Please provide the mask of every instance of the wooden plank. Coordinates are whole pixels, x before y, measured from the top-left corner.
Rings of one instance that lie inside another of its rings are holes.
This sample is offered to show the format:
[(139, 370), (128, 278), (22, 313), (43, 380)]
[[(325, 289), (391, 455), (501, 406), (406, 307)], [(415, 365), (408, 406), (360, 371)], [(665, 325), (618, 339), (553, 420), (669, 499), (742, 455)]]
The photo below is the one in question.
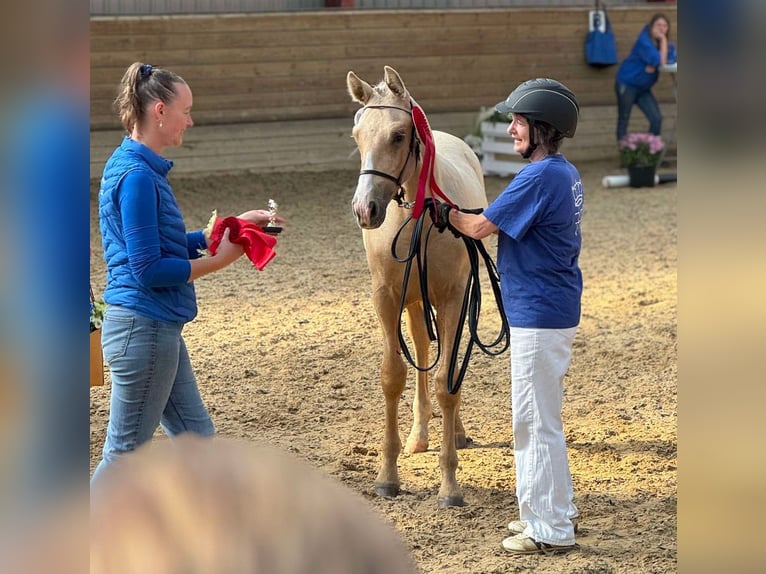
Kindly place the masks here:
[[(245, 110), (257, 107), (270, 107), (274, 105), (283, 105), (287, 113), (288, 106), (301, 110), (301, 106), (330, 106), (337, 110), (351, 110), (353, 105), (343, 83), (336, 79), (335, 86), (330, 88), (284, 83), (282, 88), (264, 87), (259, 83), (247, 84), (231, 80), (224, 82), (218, 94), (205, 97), (196, 96), (205, 90), (206, 86), (196, 87), (197, 83), (192, 84), (195, 97), (193, 116), (198, 119), (200, 113), (223, 106)], [(505, 97), (521, 79), (499, 78), (488, 83), (476, 78), (473, 82), (423, 85), (411, 89), (411, 93), (421, 105), (427, 109), (438, 99), (444, 101), (454, 98), (456, 111), (461, 98), (470, 97), (469, 109), (493, 105)], [(615, 98), (611, 81), (607, 84), (576, 78), (557, 77), (574, 91), (582, 105), (599, 103), (606, 104), (614, 102)], [(117, 89), (104, 87), (94, 87), (91, 96), (92, 110), (95, 116), (101, 114), (111, 114), (111, 104)], [(674, 101), (672, 86), (660, 86), (653, 91), (660, 103), (669, 103)], [(299, 117), (309, 117), (309, 113), (299, 113)]]
[[(287, 66), (277, 62), (242, 60), (234, 58), (221, 58), (224, 64), (211, 63), (200, 59), (184, 66), (168, 66), (186, 79), (195, 91), (223, 86), (230, 90), (232, 84), (246, 85), (251, 82), (265, 88), (282, 89), (287, 86), (305, 85), (312, 87), (318, 85), (328, 87), (334, 85), (345, 86), (345, 74), (351, 69), (367, 81), (374, 84), (383, 78), (383, 64), (390, 64), (394, 58), (404, 58), (404, 64), (396, 68), (410, 89), (416, 89), (419, 83), (444, 84), (463, 81), (469, 83), (485, 78), (509, 77), (516, 69), (524, 66), (528, 56), (511, 55), (504, 53), (454, 53), (448, 50), (442, 54), (438, 49), (431, 53), (438, 55), (407, 56), (405, 52), (398, 57), (394, 51), (380, 61), (354, 58), (338, 58), (330, 62), (316, 56), (302, 61), (301, 66)], [(128, 58), (121, 64), (92, 70), (91, 85), (97, 90), (115, 90), (117, 83), (132, 59)], [(537, 65), (547, 67), (555, 64), (566, 67), (575, 67), (583, 63), (583, 54), (579, 51), (559, 54), (547, 53), (537, 59)], [(588, 78), (603, 79), (611, 70), (595, 70), (585, 72)], [(139, 58), (141, 62), (152, 58)]]
[[(418, 53), (412, 53), (405, 49), (400, 50), (392, 49), (378, 56), (370, 56), (364, 52), (353, 51), (331, 58), (325, 57), (325, 51), (314, 51), (311, 57), (286, 60), (269, 60), (246, 54), (237, 51), (223, 50), (217, 52), (218, 58), (213, 58), (215, 51), (204, 52), (205, 56), (197, 59), (195, 50), (179, 52), (177, 65), (170, 66), (164, 56), (161, 65), (172, 69), (189, 81), (194, 77), (214, 78), (268, 76), (294, 76), (324, 74), (344, 74), (351, 68), (361, 76), (372, 76), (368, 81), (375, 82), (382, 77), (384, 64), (393, 65), (403, 74), (414, 71), (433, 72), (466, 69), (461, 67), (467, 64), (486, 73), (507, 69), (511, 66), (529, 67), (529, 53), (500, 50), (490, 51), (447, 48), (446, 44), (437, 43)], [(113, 54), (111, 62), (108, 66), (92, 67), (92, 80), (94, 84), (119, 81), (127, 66), (135, 61), (158, 61), (148, 53), (130, 54)], [(581, 43), (572, 41), (570, 50), (558, 43), (557, 49), (560, 53), (545, 52), (540, 54), (534, 66), (548, 66), (554, 63), (565, 65), (580, 64), (586, 73), (591, 73), (590, 69), (586, 70)], [(439, 52), (442, 47), (447, 53)], [(593, 69), (594, 74), (600, 70)]]
[[(513, 28), (501, 27), (485, 28), (478, 30), (473, 26), (445, 29), (389, 30), (350, 30), (340, 34), (336, 31), (315, 30), (297, 35), (292, 31), (259, 32), (255, 33), (215, 34), (179, 34), (160, 37), (148, 35), (131, 36), (121, 43), (118, 36), (104, 38), (91, 52), (95, 65), (101, 65), (103, 55), (113, 53), (118, 54), (128, 49), (132, 52), (157, 53), (165, 59), (173, 51), (190, 49), (201, 51), (222, 48), (250, 51), (258, 57), (276, 57), (283, 60), (291, 58), (284, 50), (294, 47), (334, 49), (343, 55), (350, 55), (361, 52), (376, 55), (386, 46), (404, 51), (409, 55), (416, 54), (438, 42), (450, 45), (456, 50), (470, 49), (471, 45), (479, 44), (504, 48), (509, 53), (525, 53), (524, 43), (512, 41)], [(555, 26), (542, 24), (531, 28), (529, 32), (543, 39), (554, 40), (574, 35), (580, 44), (586, 30), (585, 24), (575, 31), (572, 25)]]
[[(166, 68), (174, 69), (180, 66), (190, 67), (225, 62), (254, 63), (264, 62), (275, 63), (302, 60), (311, 61), (356, 58), (374, 59), (398, 57), (416, 57), (420, 54), (439, 54), (443, 56), (478, 55), (507, 56), (509, 64), (524, 63), (529, 57), (529, 53), (519, 46), (509, 49), (510, 33), (505, 33), (497, 39), (478, 38), (473, 30), (465, 40), (457, 41), (452, 38), (429, 38), (420, 43), (389, 42), (367, 43), (361, 50), (356, 46), (345, 43), (325, 44), (317, 52), (317, 46), (291, 43), (283, 46), (272, 45), (257, 47), (218, 44), (208, 47), (197, 45), (197, 37), (190, 37), (188, 43), (171, 49), (150, 48), (144, 45), (128, 52), (124, 49), (107, 51), (91, 54), (91, 65), (94, 71), (108, 70), (111, 75), (117, 75), (134, 61), (153, 62)], [(555, 61), (563, 57), (569, 61), (580, 63), (583, 59), (582, 42), (576, 39), (551, 39), (546, 42), (551, 49), (539, 55), (544, 59), (536, 65), (544, 64), (546, 60)]]
[[(195, 92), (195, 96), (206, 93), (201, 89), (220, 92), (216, 87), (219, 81), (228, 83), (227, 88), (253, 85), (280, 91), (290, 86), (305, 86), (312, 89), (317, 85), (327, 87), (334, 85), (345, 89), (345, 77), (348, 71), (352, 70), (371, 83), (376, 83), (382, 75), (383, 62), (374, 66), (376, 71), (372, 76), (358, 70), (369, 66), (356, 66), (358, 62), (350, 60), (332, 62), (309, 61), (289, 66), (292, 73), (283, 73), (278, 63), (229, 63), (218, 65), (199, 65), (186, 69), (176, 68), (177, 72), (185, 78)], [(443, 87), (459, 82), (474, 83), (478, 80), (490, 80), (495, 83), (516, 83), (534, 75), (534, 70), (521, 75), (525, 71), (508, 64), (509, 58), (499, 55), (462, 55), (458, 56), (426, 56), (409, 58), (400, 62), (393, 57), (386, 62), (397, 69), (411, 92), (415, 94), (422, 84), (437, 84)], [(579, 55), (553, 60), (545, 66), (545, 75), (565, 81), (600, 84), (601, 89), (611, 89), (616, 69), (579, 71)], [(114, 69), (108, 78), (100, 78), (94, 73), (93, 84), (97, 94), (113, 93), (124, 69), (120, 67)], [(671, 82), (660, 82), (657, 87), (671, 89)]]
[[(193, 113), (193, 118), (198, 125), (255, 121), (274, 121), (282, 119), (323, 118), (342, 117), (351, 118), (358, 105), (339, 97), (337, 102), (320, 104), (312, 103), (297, 105), (278, 105), (266, 106), (256, 101), (248, 105), (219, 106), (197, 109)], [(481, 106), (491, 107), (504, 96), (498, 98), (496, 92), (484, 94), (473, 94), (462, 97), (440, 98), (417, 98), (427, 114), (462, 111), (476, 113)], [(578, 100), (582, 108), (594, 105), (602, 105), (606, 102), (612, 103), (614, 99), (610, 92), (598, 92), (594, 94), (586, 92), (578, 92)], [(91, 116), (91, 125), (93, 129), (112, 129), (119, 126), (116, 116), (113, 112), (94, 112)], [(671, 103), (660, 100), (661, 105)]]
[[(205, 105), (196, 105), (192, 116), (198, 125), (221, 122), (226, 123), (246, 121), (272, 121), (282, 119), (302, 119), (336, 117), (351, 117), (359, 105), (352, 103), (345, 93), (339, 92), (333, 97), (320, 99), (316, 97), (303, 98), (299, 101), (292, 101), (274, 96), (254, 95), (247, 98), (229, 95), (224, 95), (214, 100), (209, 99)], [(472, 90), (468, 87), (461, 88), (463, 95), (454, 91), (449, 95), (437, 91), (423, 96), (417, 95), (417, 100), (427, 113), (452, 111), (477, 112), (480, 107), (490, 107), (504, 98), (512, 83), (502, 86), (498, 85), (496, 89), (480, 90), (474, 85)], [(575, 87), (581, 107), (612, 104), (615, 100), (611, 90), (585, 91)], [(117, 117), (107, 106), (103, 112), (93, 109), (91, 124), (94, 128), (106, 126), (117, 126)], [(661, 105), (674, 104), (670, 96), (663, 97), (657, 93)]]
[(215, 31), (296, 30), (309, 31), (317, 29), (345, 30), (367, 28), (373, 30), (383, 27), (394, 29), (410, 29), (414, 27), (429, 27), (439, 28), (459, 26), (487, 27), (501, 25), (527, 25), (545, 21), (559, 22), (582, 17), (583, 9), (545, 7), (541, 8), (516, 8), (459, 10), (424, 10), (362, 11), (335, 13), (326, 12), (285, 14), (259, 14), (237, 15), (233, 14), (117, 17), (104, 16), (91, 18), (90, 35), (96, 39), (101, 35), (113, 34), (116, 30), (127, 35), (142, 34), (150, 35), (166, 33), (173, 29), (194, 32)]

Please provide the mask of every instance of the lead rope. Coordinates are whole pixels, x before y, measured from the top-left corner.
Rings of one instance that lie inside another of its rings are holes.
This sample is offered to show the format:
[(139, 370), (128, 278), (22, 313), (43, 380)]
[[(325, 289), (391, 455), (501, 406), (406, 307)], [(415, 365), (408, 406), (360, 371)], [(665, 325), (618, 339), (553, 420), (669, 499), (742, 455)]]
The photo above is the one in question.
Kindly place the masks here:
[[(427, 245), (433, 225), (428, 229), (426, 237), (426, 250), (421, 250), (422, 231), (426, 210), (423, 210), (419, 216), (409, 215), (400, 227), (392, 240), (391, 253), (395, 261), (405, 264), (401, 294), (397, 334), (402, 353), (410, 364), (419, 371), (423, 372), (431, 370), (439, 361), (441, 354), (441, 342), (436, 334), (437, 330), (435, 313), (428, 294), (427, 269)], [(406, 304), (406, 295), (410, 277), (413, 259), (416, 261), (423, 307), (423, 317), (430, 341), (436, 341), (437, 345), (436, 357), (432, 363), (425, 367), (419, 366), (411, 353), (402, 333), (402, 317)], [(400, 235), (411, 221), (415, 221), (407, 254), (402, 258), (398, 257), (396, 248)]]
[[(502, 299), (499, 276), (496, 266), (481, 240), (461, 235), (469, 257), (470, 269), (451, 356), (447, 378), (447, 390), (454, 395), (461, 387), (474, 345), (475, 344), (486, 354), (492, 356), (500, 355), (510, 347), (510, 330)], [(484, 260), (485, 267), (501, 322), (500, 330), (496, 338), (490, 343), (483, 343), (478, 332), (481, 309), (480, 261), (479, 256)], [(464, 357), (456, 380), (453, 374), (457, 365), (460, 344), (467, 314), (469, 338)]]
[[(510, 332), (502, 300), (499, 277), (496, 266), (481, 240), (461, 235), (469, 258), (470, 270), (462, 303), (447, 375), (447, 390), (452, 394), (457, 393), (462, 384), (474, 345), (478, 346), (486, 355), (497, 356), (509, 348)], [(423, 225), (426, 213), (435, 208), (433, 198), (425, 198), (420, 216), (410, 215), (400, 227), (392, 242), (392, 256), (397, 261), (405, 264), (397, 334), (402, 353), (410, 365), (421, 372), (431, 370), (438, 362), (441, 356), (441, 342), (437, 336), (436, 314), (428, 296), (427, 257), (429, 238), (434, 226), (430, 225), (426, 234), (425, 249), (421, 249)], [(424, 367), (417, 364), (403, 336), (401, 319), (405, 308), (406, 295), (413, 259), (417, 264), (424, 319), (430, 340), (437, 343), (436, 359), (429, 365)], [(478, 332), (481, 312), (481, 285), (480, 258), (483, 259), (501, 322), (500, 330), (496, 338), (487, 344), (483, 342)], [(414, 219), (414, 225), (409, 250), (403, 258), (397, 256), (396, 246), (400, 235), (407, 226)], [(466, 321), (468, 325), (469, 336), (465, 354), (458, 370), (459, 349)]]

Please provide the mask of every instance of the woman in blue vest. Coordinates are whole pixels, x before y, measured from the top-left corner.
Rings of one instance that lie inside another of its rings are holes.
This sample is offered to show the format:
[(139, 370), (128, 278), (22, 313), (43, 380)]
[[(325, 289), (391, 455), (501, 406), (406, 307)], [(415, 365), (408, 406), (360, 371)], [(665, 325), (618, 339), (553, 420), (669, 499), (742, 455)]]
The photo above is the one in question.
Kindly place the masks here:
[(659, 13), (654, 15), (650, 21), (641, 31), (629, 54), (621, 64), (616, 75), (615, 87), (618, 111), (616, 134), (618, 142), (626, 135), (633, 106), (637, 105), (649, 122), (649, 132), (655, 135), (661, 135), (662, 121), (663, 117), (658, 103), (651, 90), (659, 78), (659, 66), (676, 62), (676, 49), (670, 38), (670, 22), (664, 14)]
[[(181, 77), (171, 71), (136, 62), (123, 75), (115, 105), (127, 134), (105, 165), (99, 193), (100, 228), (107, 275), (104, 297), (107, 307), (102, 327), (102, 346), (111, 374), (110, 413), (102, 459), (94, 474), (93, 479), (116, 459), (151, 439), (158, 425), (171, 437), (188, 431), (203, 436), (214, 435), (214, 426), (201, 398), (182, 333), (183, 327), (198, 314), (193, 280), (228, 266), (243, 254), (243, 247), (229, 241), (227, 230), (214, 256), (200, 256), (200, 251), (209, 247), (203, 230), (188, 232), (167, 177), (173, 163), (162, 156), (164, 149), (182, 145), (184, 132), (193, 125), (191, 114), (193, 100), (190, 88)], [(268, 210), (252, 210), (238, 217), (264, 226), (270, 218)]]
[(510, 521), (508, 527), (512, 534), (502, 541), (503, 549), (514, 554), (539, 554), (562, 553), (576, 548), (575, 537), (578, 513), (573, 498), (573, 488), (562, 421), (563, 381), (570, 362), (572, 344), (580, 320), (582, 276), (578, 263), (582, 237), (583, 187), (578, 170), (558, 151), (564, 137), (573, 137), (578, 123), (579, 106), (573, 93), (560, 82), (550, 79), (533, 79), (520, 84), (496, 110), (512, 117), (507, 131), (514, 141), (514, 150), (530, 162), (514, 178), (501, 194), (479, 215), (452, 209), (445, 203), (439, 206), (436, 225), (440, 228), (447, 226), (477, 240), (494, 233), (498, 234), (497, 261), (503, 301), (510, 328), (512, 420), (519, 520)]

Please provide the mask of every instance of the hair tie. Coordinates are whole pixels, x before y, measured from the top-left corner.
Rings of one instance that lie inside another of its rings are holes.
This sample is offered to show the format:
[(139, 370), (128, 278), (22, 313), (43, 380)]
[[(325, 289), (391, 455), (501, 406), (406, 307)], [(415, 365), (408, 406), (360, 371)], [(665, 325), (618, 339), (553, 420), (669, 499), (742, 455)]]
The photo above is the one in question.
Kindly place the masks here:
[(153, 66), (150, 64), (144, 64), (140, 67), (140, 71), (139, 69), (141, 79), (143, 79), (151, 75), (153, 71)]

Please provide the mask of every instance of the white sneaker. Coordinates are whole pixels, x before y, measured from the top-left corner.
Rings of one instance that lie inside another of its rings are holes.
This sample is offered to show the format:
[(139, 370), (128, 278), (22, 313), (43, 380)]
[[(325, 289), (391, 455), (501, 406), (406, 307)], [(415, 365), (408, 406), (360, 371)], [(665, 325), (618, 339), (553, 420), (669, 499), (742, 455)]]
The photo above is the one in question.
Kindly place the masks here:
[(505, 538), (502, 542), (502, 547), (507, 551), (514, 554), (559, 554), (568, 552), (579, 548), (578, 544), (566, 545), (555, 545), (539, 542), (523, 534), (518, 534)]
[(515, 535), (523, 533), (527, 525), (527, 521), (517, 520), (513, 520), (508, 525), (508, 529), (511, 533)]
[[(523, 533), (527, 525), (527, 521), (517, 520), (513, 520), (508, 525), (508, 529), (511, 533), (515, 535)], [(578, 527), (579, 517), (571, 518), (574, 530), (574, 534), (578, 532)]]

